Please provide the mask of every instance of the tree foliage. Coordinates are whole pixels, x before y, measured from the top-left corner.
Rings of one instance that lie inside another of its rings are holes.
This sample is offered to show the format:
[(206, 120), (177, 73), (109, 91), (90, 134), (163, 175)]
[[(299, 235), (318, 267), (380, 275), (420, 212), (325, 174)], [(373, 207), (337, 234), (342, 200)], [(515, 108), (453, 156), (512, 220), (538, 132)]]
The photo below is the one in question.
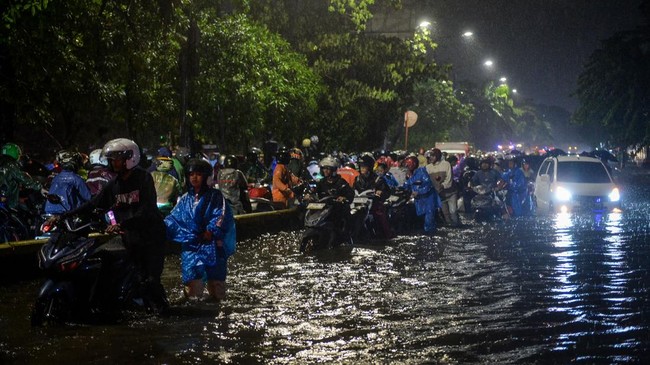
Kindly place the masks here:
[(592, 142), (608, 142), (613, 145), (625, 146), (637, 143), (650, 144), (650, 91), (648, 87), (650, 80), (650, 33), (638, 31), (621, 32), (604, 42), (602, 48), (593, 53), (579, 79), (576, 94), (580, 102), (580, 106), (573, 118), (578, 122), (590, 126), (600, 133), (592, 135)]
[(252, 23), (243, 15), (216, 18), (212, 12), (205, 12), (198, 23), (201, 33), (199, 49), (199, 73), (193, 82), (192, 104), (193, 119), (197, 130), (204, 132), (203, 139), (216, 138), (228, 150), (239, 152), (255, 140), (259, 141), (264, 131), (272, 131), (280, 140), (295, 141), (302, 138), (301, 130), (304, 122), (311, 119), (316, 111), (316, 98), (321, 92), (320, 80), (307, 66), (305, 57), (291, 50), (288, 43), (275, 34), (270, 33), (267, 28)]
[[(353, 150), (378, 148), (387, 139), (396, 140), (402, 131), (399, 121), (405, 110), (418, 107), (422, 121), (436, 122), (436, 128), (423, 129), (422, 135), (431, 139), (445, 136), (450, 126), (466, 123), (469, 108), (458, 100), (444, 69), (432, 61), (431, 52), (436, 46), (425, 29), (418, 30), (407, 40), (364, 33), (364, 28), (377, 4), (400, 7), (400, 0), (326, 0), (194, 1), (162, 0), (154, 2), (118, 0), (64, 1), (15, 0), (2, 10), (4, 26), (2, 30), (0, 101), (3, 106), (3, 119), (18, 127), (28, 126), (33, 130), (46, 132), (38, 139), (54, 140), (59, 147), (99, 145), (111, 137), (128, 136), (151, 146), (163, 134), (184, 145), (192, 141), (218, 143), (225, 152), (241, 152), (251, 144), (262, 143), (264, 131), (272, 131), (285, 145), (314, 134), (319, 135), (326, 147)], [(4, 137), (13, 139), (27, 129), (9, 128)], [(37, 139), (30, 135), (23, 140)]]
[(75, 146), (86, 148), (88, 144), (99, 143), (115, 135), (143, 138), (148, 131), (167, 130), (176, 116), (177, 105), (173, 81), (179, 44), (174, 29), (159, 12), (159, 8), (143, 2), (126, 3), (109, 1), (93, 2), (72, 0), (50, 3), (47, 8), (31, 16), (23, 16), (6, 31), (3, 45), (9, 57), (11, 72), (2, 85), (2, 99), (16, 108), (14, 118), (18, 124), (36, 126), (45, 131), (48, 139), (53, 138), (56, 146)]

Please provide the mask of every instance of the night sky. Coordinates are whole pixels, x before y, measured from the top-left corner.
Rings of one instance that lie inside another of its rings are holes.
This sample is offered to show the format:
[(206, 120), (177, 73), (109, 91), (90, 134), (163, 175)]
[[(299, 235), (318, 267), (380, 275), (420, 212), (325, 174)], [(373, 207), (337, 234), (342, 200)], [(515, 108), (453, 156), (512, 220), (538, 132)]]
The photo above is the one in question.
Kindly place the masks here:
[[(455, 66), (451, 77), (458, 82), (468, 79), (475, 81), (490, 79), (498, 80), (502, 76), (507, 77), (509, 85), (518, 91), (517, 97), (532, 99), (535, 103), (561, 106), (572, 112), (579, 103), (569, 95), (576, 89), (577, 78), (591, 53), (600, 46), (600, 41), (619, 31), (633, 29), (643, 21), (638, 8), (642, 0), (406, 0), (405, 11), (393, 12), (388, 16), (378, 15), (369, 26), (370, 30), (387, 29), (398, 33), (405, 34), (423, 21), (430, 21), (433, 38), (438, 40), (440, 45), (433, 55), (439, 63), (451, 63)], [(494, 61), (493, 69), (489, 70), (481, 64), (488, 57)], [(474, 32), (472, 39), (465, 39), (460, 35), (467, 30)]]

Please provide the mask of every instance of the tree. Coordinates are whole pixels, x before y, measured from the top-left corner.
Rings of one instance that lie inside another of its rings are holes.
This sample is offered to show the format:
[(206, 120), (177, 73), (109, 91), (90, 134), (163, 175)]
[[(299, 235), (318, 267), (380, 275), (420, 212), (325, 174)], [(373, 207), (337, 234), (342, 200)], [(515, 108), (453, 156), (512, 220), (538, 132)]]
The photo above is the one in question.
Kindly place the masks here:
[[(434, 146), (436, 142), (449, 141), (453, 139), (458, 139), (454, 133), (458, 131), (466, 131), (474, 112), (472, 105), (463, 103), (456, 98), (452, 83), (445, 79), (436, 79), (433, 78), (417, 82), (414, 86), (415, 103), (412, 108), (418, 115), (418, 123), (410, 129), (409, 133), (410, 146)], [(459, 140), (467, 140), (464, 137)]]
[(243, 152), (247, 145), (255, 141), (260, 142), (265, 131), (270, 130), (281, 140), (290, 142), (302, 139), (302, 133), (305, 122), (311, 120), (316, 111), (316, 99), (321, 91), (320, 79), (308, 68), (305, 57), (291, 50), (288, 43), (262, 26), (253, 23), (244, 15), (219, 17), (207, 10), (200, 14), (198, 23), (201, 33), (198, 50), (199, 56), (199, 75), (193, 80), (192, 105), (192, 119), (195, 130), (204, 132), (202, 138), (219, 140), (224, 150)]
[[(592, 54), (578, 80), (578, 87), (575, 93), (581, 103), (573, 117), (576, 122), (584, 126), (589, 126), (595, 133), (591, 135), (591, 142), (595, 145), (603, 143), (615, 146), (626, 146), (637, 143), (646, 144), (650, 143), (650, 91), (647, 86), (650, 82), (650, 21), (644, 26), (632, 31), (619, 32), (602, 43), (602, 47)], [(650, 1), (644, 1), (647, 20), (650, 20)]]
[[(260, 1), (251, 10), (252, 15), (289, 40), (294, 48), (307, 55), (309, 64), (325, 83), (327, 90), (319, 101), (319, 117), (308, 125), (307, 135), (318, 134), (327, 148), (349, 150), (368, 150), (380, 147), (387, 138), (395, 144), (402, 130), (398, 121), (407, 109), (416, 107), (418, 102), (422, 102), (423, 118), (457, 120), (463, 117), (443, 115), (429, 115), (429, 113), (454, 113), (453, 92), (441, 82), (447, 79), (445, 73), (428, 55), (436, 48), (425, 28), (415, 32), (408, 40), (364, 33), (365, 22), (370, 19), (375, 1), (347, 1), (335, 0), (306, 1), (285, 0), (281, 1)], [(415, 86), (419, 82), (430, 82), (436, 88), (431, 91)], [(385, 6), (399, 6), (400, 1), (382, 1)], [(424, 129), (423, 134), (433, 133), (431, 129)], [(430, 97), (441, 97), (431, 102)], [(451, 102), (446, 108), (441, 104)], [(462, 107), (458, 114), (463, 115)]]
[(40, 12), (18, 18), (5, 32), (2, 41), (12, 70), (2, 85), (0, 93), (2, 100), (15, 108), (14, 116), (17, 126), (26, 125), (46, 132), (46, 136), (29, 135), (29, 140), (42, 144), (43, 138), (53, 139), (58, 148), (75, 146), (84, 148), (118, 135), (139, 139), (167, 130), (175, 118), (176, 103), (174, 81), (178, 45), (174, 28), (157, 6), (137, 2), (125, 4), (113, 1), (71, 1), (51, 3)]

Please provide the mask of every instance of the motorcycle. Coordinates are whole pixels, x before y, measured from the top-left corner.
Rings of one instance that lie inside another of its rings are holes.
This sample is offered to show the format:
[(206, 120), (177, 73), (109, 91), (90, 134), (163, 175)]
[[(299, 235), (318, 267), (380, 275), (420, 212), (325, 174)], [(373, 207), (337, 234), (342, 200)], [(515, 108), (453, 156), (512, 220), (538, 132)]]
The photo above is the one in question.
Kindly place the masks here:
[(274, 211), (275, 209), (273, 205), (271, 192), (269, 188), (268, 184), (249, 184), (248, 194), (249, 200), (251, 204), (251, 208), (252, 212), (263, 212)]
[(525, 215), (534, 215), (536, 210), (536, 202), (534, 192), (535, 185), (534, 181), (528, 181), (527, 186), (527, 196), (525, 200), (523, 205), (523, 209), (525, 213)]
[(315, 249), (336, 247), (342, 243), (351, 241), (350, 235), (346, 233), (346, 225), (350, 224), (349, 220), (345, 220), (341, 218), (344, 210), (349, 209), (349, 203), (343, 202), (339, 202), (332, 196), (327, 196), (315, 202), (307, 203), (304, 221), (305, 230), (301, 237), (300, 252), (307, 253)]
[(415, 221), (415, 212), (414, 201), (409, 191), (402, 188), (396, 188), (389, 198), (385, 202), (389, 223), (396, 233), (404, 233), (413, 227), (409, 223)]
[(5, 194), (0, 189), (0, 244), (13, 241), (18, 241), (28, 239), (30, 236), (30, 230), (29, 225), (24, 223), (15, 209), (11, 209), (7, 204), (7, 199)]
[[(118, 235), (107, 241), (90, 233), (102, 232), (106, 225), (99, 212), (84, 217), (78, 216), (60, 219), (54, 223), (47, 222), (43, 224), (42, 230), (51, 234), (50, 238), (41, 248), (38, 254), (39, 268), (44, 272), (46, 279), (40, 288), (31, 313), (31, 326), (40, 326), (48, 324), (61, 324), (72, 320), (115, 319), (125, 310), (151, 308), (146, 297), (140, 294), (140, 279)], [(106, 215), (109, 221), (115, 219), (110, 210)], [(50, 201), (55, 200), (52, 196), (47, 196)]]
[(505, 203), (505, 194), (507, 193), (505, 189), (491, 189), (487, 186), (483, 185), (478, 185), (471, 188), (476, 195), (471, 200), (471, 208), (474, 215), (474, 219), (478, 221), (489, 220), (495, 217), (501, 217), (502, 214), (507, 214), (507, 211)]
[(353, 227), (352, 236), (356, 239), (371, 237), (376, 237), (377, 235), (374, 218), (371, 213), (371, 209), (377, 197), (374, 190), (366, 190), (361, 192), (357, 192), (355, 197), (351, 205), (351, 221), (354, 222)]

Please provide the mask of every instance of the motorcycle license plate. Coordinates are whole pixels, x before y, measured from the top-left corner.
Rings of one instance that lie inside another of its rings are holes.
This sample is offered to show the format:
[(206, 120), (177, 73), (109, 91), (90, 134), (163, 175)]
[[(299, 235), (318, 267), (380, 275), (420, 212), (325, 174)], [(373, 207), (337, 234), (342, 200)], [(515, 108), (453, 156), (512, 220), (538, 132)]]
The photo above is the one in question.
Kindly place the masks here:
[(323, 203), (310, 203), (307, 205), (307, 209), (312, 210), (322, 210), (325, 206), (327, 204)]
[(354, 198), (353, 200), (353, 203), (358, 204), (365, 204), (368, 200), (368, 198), (362, 197), (358, 198)]

